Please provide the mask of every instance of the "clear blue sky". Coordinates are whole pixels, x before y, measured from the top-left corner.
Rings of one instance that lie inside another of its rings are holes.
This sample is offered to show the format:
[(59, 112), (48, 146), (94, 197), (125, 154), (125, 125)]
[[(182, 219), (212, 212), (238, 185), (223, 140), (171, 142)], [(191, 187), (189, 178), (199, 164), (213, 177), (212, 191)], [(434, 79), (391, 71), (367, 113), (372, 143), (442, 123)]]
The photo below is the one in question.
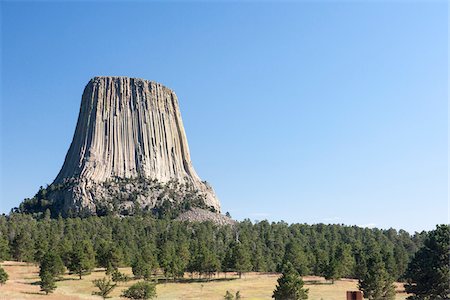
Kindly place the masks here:
[(1, 177), (0, 212), (6, 213), (24, 198), (33, 196), (41, 185), (51, 183), (62, 165), (73, 135), (84, 85), (95, 75), (122, 75), (158, 81), (175, 90), (178, 96), (194, 165), (200, 176), (212, 184), (221, 200), (223, 209), (239, 219), (316, 223), (341, 223), (416, 231), (432, 229), (437, 223), (448, 223), (448, 102), (448, 2), (388, 2), (289, 2), (283, 3), (131, 2), (2, 2), (1, 6), (1, 85)]

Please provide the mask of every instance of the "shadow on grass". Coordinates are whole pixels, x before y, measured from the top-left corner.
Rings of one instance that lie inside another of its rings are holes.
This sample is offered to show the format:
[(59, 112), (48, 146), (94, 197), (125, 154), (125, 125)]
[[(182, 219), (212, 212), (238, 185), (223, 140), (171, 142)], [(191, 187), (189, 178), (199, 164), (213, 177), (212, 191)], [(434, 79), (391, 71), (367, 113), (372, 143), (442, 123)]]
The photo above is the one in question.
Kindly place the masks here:
[[(59, 278), (55, 279), (56, 282), (65, 281), (79, 281), (79, 278)], [(38, 281), (30, 282), (26, 282), (26, 283), (34, 286), (39, 285), (40, 285), (41, 281), (39, 279)]]
[(21, 292), (22, 294), (37, 295), (45, 295), (45, 293), (37, 292)]
[(184, 284), (195, 283), (199, 283), (218, 282), (224, 282), (236, 280), (239, 278), (210, 278), (212, 279), (204, 278), (192, 278), (186, 279), (188, 278), (174, 279), (176, 280), (170, 279), (159, 278), (155, 280), (158, 284), (173, 283), (180, 283)]
[(6, 267), (32, 267), (36, 265), (32, 263), (21, 262), (23, 263), (12, 264), (10, 263), (4, 263), (0, 264), (1, 266)]
[(333, 283), (329, 281), (324, 281), (314, 280), (310, 280), (308, 281), (304, 281), (304, 284), (307, 285), (333, 285)]
[(78, 281), (81, 279), (77, 278), (79, 277), (75, 278), (71, 277), (73, 278), (59, 278), (55, 281)]

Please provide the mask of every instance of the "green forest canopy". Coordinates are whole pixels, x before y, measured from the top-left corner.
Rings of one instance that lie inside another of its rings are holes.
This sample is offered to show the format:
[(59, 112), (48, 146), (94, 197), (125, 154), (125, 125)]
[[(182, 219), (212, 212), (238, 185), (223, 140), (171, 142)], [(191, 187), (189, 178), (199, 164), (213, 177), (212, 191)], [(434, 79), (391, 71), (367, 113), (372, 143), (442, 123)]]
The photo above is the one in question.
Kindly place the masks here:
[(152, 261), (153, 265), (162, 269), (167, 276), (176, 277), (186, 271), (207, 275), (217, 271), (232, 271), (241, 273), (250, 271), (277, 272), (288, 260), (301, 275), (329, 275), (331, 268), (333, 277), (360, 278), (367, 270), (367, 255), (372, 252), (367, 246), (375, 243), (380, 252), (387, 272), (396, 280), (401, 280), (409, 262), (423, 242), (427, 232), (411, 234), (403, 230), (390, 229), (386, 230), (363, 228), (353, 226), (317, 224), (313, 225), (263, 221), (254, 223), (249, 220), (240, 221), (234, 226), (217, 226), (210, 222), (198, 223), (187, 223), (166, 219), (158, 219), (151, 215), (146, 215), (123, 217), (113, 216), (78, 218), (61, 218), (52, 219), (48, 216), (41, 219), (35, 219), (30, 215), (18, 213), (0, 216), (0, 259), (37, 262), (49, 251), (59, 254), (64, 262), (76, 244), (85, 243), (94, 249), (96, 266), (105, 266), (107, 257), (114, 256), (117, 264), (121, 266), (130, 266), (137, 261)]

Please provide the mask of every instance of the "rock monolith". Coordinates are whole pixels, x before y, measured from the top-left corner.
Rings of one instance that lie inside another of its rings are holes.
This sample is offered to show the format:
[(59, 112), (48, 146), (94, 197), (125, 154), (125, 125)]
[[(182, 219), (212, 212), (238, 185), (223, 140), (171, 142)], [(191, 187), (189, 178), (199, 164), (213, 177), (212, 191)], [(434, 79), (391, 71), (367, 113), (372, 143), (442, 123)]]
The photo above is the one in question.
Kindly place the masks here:
[(176, 94), (170, 89), (158, 83), (142, 79), (123, 77), (93, 77), (86, 86), (82, 95), (81, 106), (74, 136), (61, 170), (48, 190), (48, 198), (63, 212), (83, 212), (95, 214), (110, 210), (116, 210), (127, 213), (137, 206), (141, 208), (150, 208), (160, 205), (164, 200), (178, 204), (188, 200), (210, 210), (220, 212), (220, 204), (211, 186), (200, 179), (193, 167), (190, 156), (189, 149)]

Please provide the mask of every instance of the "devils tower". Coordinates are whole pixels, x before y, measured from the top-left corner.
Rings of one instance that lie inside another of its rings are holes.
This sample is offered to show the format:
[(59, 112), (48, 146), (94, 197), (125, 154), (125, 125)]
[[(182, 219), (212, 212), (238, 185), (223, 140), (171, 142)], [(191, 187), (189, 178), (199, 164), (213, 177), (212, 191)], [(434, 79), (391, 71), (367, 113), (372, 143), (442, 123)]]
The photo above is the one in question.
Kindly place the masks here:
[(63, 165), (55, 180), (46, 190), (46, 196), (55, 208), (64, 213), (70, 212), (83, 212), (93, 214), (98, 214), (106, 209), (129, 213), (134, 207), (151, 208), (167, 203), (179, 204), (188, 201), (200, 206), (220, 213), (220, 204), (211, 186), (200, 179), (193, 167), (190, 156), (189, 149), (176, 94), (170, 89), (158, 83), (142, 79), (123, 77), (93, 77), (86, 86), (82, 95), (81, 106), (74, 136)]

